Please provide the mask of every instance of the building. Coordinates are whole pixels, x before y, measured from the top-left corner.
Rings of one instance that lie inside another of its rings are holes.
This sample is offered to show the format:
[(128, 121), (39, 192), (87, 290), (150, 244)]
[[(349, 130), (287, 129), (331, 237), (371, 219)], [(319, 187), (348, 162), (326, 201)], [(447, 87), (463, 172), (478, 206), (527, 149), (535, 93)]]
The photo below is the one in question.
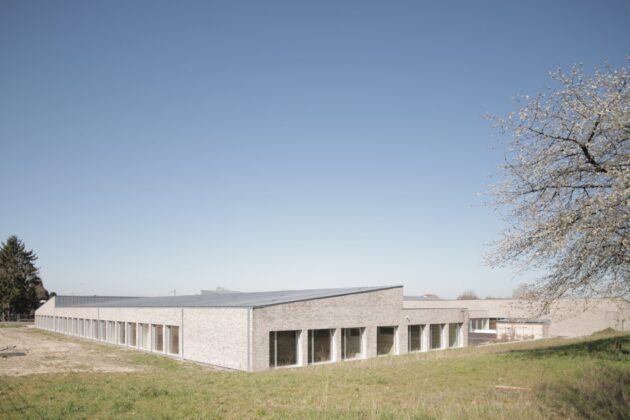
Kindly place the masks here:
[(402, 286), (352, 288), (245, 293), (225, 291), (188, 296), (152, 297), (55, 296), (36, 311), (36, 327), (158, 354), (242, 371), (261, 371), (273, 368), (310, 365), (467, 346), (468, 337), (468, 309), (455, 307), (425, 308), (410, 307), (404, 302)]
[(469, 343), (474, 344), (490, 341), (505, 341), (554, 337), (571, 337), (588, 335), (607, 329), (622, 331), (627, 330), (630, 317), (630, 306), (627, 302), (605, 299), (582, 300), (578, 299), (563, 299), (555, 303), (546, 313), (542, 313), (536, 306), (525, 301), (509, 299), (448, 300), (405, 297), (405, 308), (466, 308), (469, 314)]

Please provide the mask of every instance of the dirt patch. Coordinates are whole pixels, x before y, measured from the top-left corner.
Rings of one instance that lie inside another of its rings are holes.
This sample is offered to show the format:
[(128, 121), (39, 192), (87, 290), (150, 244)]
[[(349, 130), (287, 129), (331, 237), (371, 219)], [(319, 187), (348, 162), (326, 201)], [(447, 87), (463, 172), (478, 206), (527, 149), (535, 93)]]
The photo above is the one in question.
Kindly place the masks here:
[(77, 339), (40, 331), (30, 327), (23, 327), (19, 328), (0, 328), (0, 348), (12, 353), (25, 353), (19, 357), (0, 357), (0, 376), (18, 376), (38, 374), (74, 372), (133, 372), (146, 369), (128, 361), (125, 353), (129, 351), (110, 347)]

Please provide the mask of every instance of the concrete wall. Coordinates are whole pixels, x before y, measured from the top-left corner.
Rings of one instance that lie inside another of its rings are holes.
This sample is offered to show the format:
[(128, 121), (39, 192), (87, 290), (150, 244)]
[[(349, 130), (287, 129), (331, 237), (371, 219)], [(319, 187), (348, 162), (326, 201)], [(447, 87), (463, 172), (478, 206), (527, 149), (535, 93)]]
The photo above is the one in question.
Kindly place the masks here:
[(539, 339), (547, 337), (549, 328), (548, 324), (542, 323), (529, 323), (507, 322), (497, 322), (497, 338), (501, 341), (528, 340), (529, 339)]

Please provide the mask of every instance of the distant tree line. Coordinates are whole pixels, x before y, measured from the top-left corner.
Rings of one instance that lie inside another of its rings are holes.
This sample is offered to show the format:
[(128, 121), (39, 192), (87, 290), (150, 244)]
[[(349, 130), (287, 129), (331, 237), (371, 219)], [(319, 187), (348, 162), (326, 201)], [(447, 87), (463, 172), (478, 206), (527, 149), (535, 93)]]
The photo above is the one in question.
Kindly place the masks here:
[(39, 269), (34, 265), (37, 258), (36, 254), (31, 250), (27, 250), (23, 242), (14, 235), (8, 238), (1, 246), (0, 251), (0, 320), (9, 320), (18, 316), (27, 317), (32, 316), (35, 309), (39, 306), (39, 301), (49, 299), (49, 293), (44, 287), (39, 275)]

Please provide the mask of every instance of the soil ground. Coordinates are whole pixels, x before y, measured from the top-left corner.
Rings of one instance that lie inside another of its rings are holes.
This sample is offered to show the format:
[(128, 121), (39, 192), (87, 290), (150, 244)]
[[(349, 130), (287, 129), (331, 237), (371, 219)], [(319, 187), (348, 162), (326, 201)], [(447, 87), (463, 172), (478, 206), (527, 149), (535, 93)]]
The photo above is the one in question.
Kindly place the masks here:
[[(0, 328), (0, 376), (18, 376), (36, 374), (74, 372), (134, 372), (144, 368), (126, 361), (121, 356), (120, 352), (130, 352), (123, 349), (109, 348), (76, 339), (60, 339), (59, 335), (54, 335), (28, 327), (19, 327), (15, 328)], [(2, 353), (11, 353), (11, 357), (2, 357)]]

